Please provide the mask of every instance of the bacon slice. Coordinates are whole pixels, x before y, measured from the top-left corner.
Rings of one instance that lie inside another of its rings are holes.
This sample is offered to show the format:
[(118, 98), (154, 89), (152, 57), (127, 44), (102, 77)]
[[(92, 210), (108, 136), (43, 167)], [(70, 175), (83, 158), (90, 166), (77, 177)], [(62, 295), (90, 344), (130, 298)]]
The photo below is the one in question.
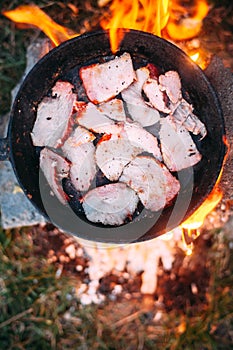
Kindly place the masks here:
[(126, 104), (127, 110), (131, 118), (141, 124), (143, 127), (152, 125), (159, 121), (160, 117), (159, 112), (155, 109), (147, 105), (145, 101), (142, 96), (142, 88), (145, 82), (150, 76), (150, 72), (147, 67), (143, 67), (136, 70), (136, 74), (137, 80), (121, 93), (121, 95)]
[(67, 139), (62, 148), (65, 155), (71, 162), (70, 175), (71, 180), (78, 191), (87, 191), (89, 188), (91, 183), (95, 176), (96, 172), (95, 151), (95, 147), (91, 141), (95, 138), (93, 134), (83, 128), (78, 127), (71, 136)]
[(97, 104), (107, 101), (116, 96), (123, 90), (127, 88), (136, 78), (131, 57), (129, 53), (124, 53), (123, 55), (107, 62), (100, 64), (94, 64), (90, 66), (80, 68), (80, 78), (82, 79), (86, 93), (90, 101)]
[(77, 113), (76, 120), (79, 124), (88, 129), (96, 133), (100, 133), (113, 134), (119, 133), (123, 127), (119, 124), (118, 124), (113, 120), (105, 116), (103, 112), (102, 114), (97, 107), (97, 106), (92, 103), (89, 103), (84, 106), (82, 106), (81, 110)]
[(85, 128), (81, 126), (77, 126), (69, 137), (64, 144), (62, 148), (64, 152), (68, 158), (73, 156), (73, 153), (69, 153), (72, 148), (74, 151), (75, 152), (78, 146), (95, 140), (95, 138), (96, 138), (94, 134)]
[(76, 99), (76, 95), (72, 91), (73, 85), (68, 82), (58, 81), (55, 85), (52, 90), (52, 97), (45, 97), (41, 102), (38, 107), (37, 113), (37, 117), (31, 133), (32, 141), (35, 146), (48, 146), (56, 148), (60, 146), (68, 134), (70, 129), (71, 119), (74, 104)]
[(118, 226), (123, 224), (128, 217), (130, 219), (135, 211), (139, 200), (138, 197), (134, 191), (123, 183), (114, 183), (91, 189), (83, 198), (83, 206), (87, 219), (93, 222), (97, 223), (101, 223), (105, 225), (109, 225)]
[(199, 118), (193, 113), (193, 109), (192, 105), (187, 102), (186, 100), (182, 99), (180, 103), (176, 109), (173, 114), (173, 116), (176, 122), (184, 126), (187, 130), (196, 135), (200, 134), (203, 139), (206, 136), (207, 132), (205, 125), (201, 122)]
[(72, 182), (78, 191), (84, 191), (84, 192), (88, 190), (95, 176), (96, 172), (95, 152), (95, 148), (93, 144), (92, 143), (88, 143), (82, 145), (78, 147), (77, 148), (76, 153), (77, 151), (76, 158), (72, 155), (72, 162), (70, 170), (70, 177)]
[(158, 145), (158, 141), (156, 137), (139, 125), (140, 124), (134, 123), (125, 123), (124, 128), (125, 134), (126, 132), (127, 137), (131, 143), (133, 145), (140, 148), (144, 151), (153, 154), (154, 157), (159, 160), (162, 160), (162, 156)]
[(62, 183), (61, 185), (62, 178), (67, 177), (70, 169), (70, 165), (68, 161), (67, 161), (61, 156), (51, 150), (47, 148), (45, 148), (41, 151), (40, 156), (40, 166), (53, 192), (62, 204), (66, 204), (66, 196), (63, 190), (62, 189)]
[(149, 100), (149, 104), (151, 105), (158, 110), (164, 113), (170, 113), (170, 110), (166, 105), (164, 101), (164, 95), (162, 91), (161, 92), (161, 87), (158, 82), (157, 79), (149, 78), (148, 78), (144, 84), (143, 86), (143, 90), (145, 94), (148, 98)]
[(98, 111), (105, 116), (109, 118), (119, 122), (124, 121), (126, 121), (126, 116), (124, 108), (123, 101), (119, 99), (112, 99), (112, 100), (102, 103), (101, 104), (97, 106)]
[(123, 137), (111, 137), (106, 140), (104, 136), (97, 145), (96, 154), (96, 160), (97, 164), (103, 173), (109, 180), (113, 181), (117, 181), (123, 170), (124, 166), (130, 162), (136, 155), (142, 152), (142, 150), (140, 147), (132, 145), (130, 141)]
[(162, 155), (165, 163), (168, 168), (172, 171), (178, 171), (185, 168), (193, 166), (201, 160), (201, 155), (198, 150), (191, 136), (184, 126), (174, 122), (171, 116), (169, 116), (161, 119), (160, 139)]
[(177, 194), (180, 188), (179, 182), (169, 171), (164, 165), (152, 157), (146, 156), (138, 156), (128, 164), (124, 169), (122, 175), (119, 180), (125, 183), (133, 189), (138, 195), (143, 205), (148, 209), (152, 211), (157, 211), (163, 209)]
[(161, 88), (162, 91), (166, 91), (166, 93), (170, 100), (173, 104), (177, 103), (182, 97), (181, 88), (181, 81), (179, 75), (176, 71), (168, 71), (164, 74), (161, 74), (159, 77), (159, 81)]

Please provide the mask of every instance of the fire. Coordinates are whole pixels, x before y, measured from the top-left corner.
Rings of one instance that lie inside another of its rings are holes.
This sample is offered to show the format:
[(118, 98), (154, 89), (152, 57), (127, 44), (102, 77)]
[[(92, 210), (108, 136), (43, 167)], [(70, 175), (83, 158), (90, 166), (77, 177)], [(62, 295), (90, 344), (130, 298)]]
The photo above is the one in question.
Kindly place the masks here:
[(113, 0), (110, 6), (110, 14), (106, 14), (100, 23), (103, 28), (110, 30), (110, 39), (112, 51), (116, 52), (120, 42), (122, 38), (119, 34), (118, 28), (130, 29), (134, 29), (143, 31), (155, 34), (161, 36), (161, 31), (166, 25), (169, 18), (169, 0), (134, 0), (130, 1), (126, 0)]
[(198, 35), (202, 27), (203, 20), (207, 15), (209, 11), (209, 6), (206, 0), (190, 0), (186, 2), (189, 6), (181, 5), (182, 2), (178, 0), (170, 0), (170, 17), (166, 29), (168, 36), (174, 40), (185, 40), (190, 39)]
[(196, 230), (200, 228), (203, 224), (206, 217), (217, 205), (221, 200), (223, 195), (221, 189), (217, 186), (219, 185), (215, 185), (214, 189), (212, 191), (205, 201), (202, 204), (181, 226), (183, 229), (192, 230)]
[(229, 154), (230, 149), (230, 145), (228, 141), (226, 136), (223, 136), (223, 141), (226, 148), (226, 152), (221, 170), (217, 180), (213, 189), (209, 195), (206, 199), (201, 205), (186, 221), (181, 224), (182, 234), (183, 241), (186, 248), (186, 254), (191, 256), (193, 247), (193, 242), (200, 234), (200, 228), (203, 224), (205, 219), (210, 212), (217, 206), (222, 199), (223, 195), (222, 191), (219, 186), (220, 181), (222, 176), (223, 169)]
[(3, 14), (11, 20), (17, 23), (22, 23), (36, 26), (48, 36), (56, 46), (62, 42), (72, 38), (79, 35), (77, 33), (73, 33), (71, 30), (64, 27), (58, 24), (54, 21), (43, 11), (37, 6), (33, 4), (28, 5), (24, 5), (20, 6), (13, 10), (3, 12)]
[[(118, 28), (130, 29), (134, 29), (152, 33), (159, 36), (167, 36), (173, 40), (185, 40), (195, 37), (199, 32), (201, 28), (203, 19), (207, 15), (209, 8), (206, 0), (188, 0), (186, 7), (181, 0), (134, 0), (130, 1), (126, 0), (108, 0), (102, 1), (98, 1), (99, 6), (103, 8), (103, 15), (100, 19), (100, 24), (103, 29), (109, 29), (110, 35), (110, 40), (112, 51), (116, 52), (122, 39), (122, 33)], [(20, 6), (13, 10), (3, 12), (4, 15), (16, 23), (22, 23), (35, 26), (41, 30), (52, 40), (55, 45), (59, 45), (62, 42), (78, 35), (69, 29), (60, 25), (54, 21), (43, 11), (36, 5), (31, 4)]]

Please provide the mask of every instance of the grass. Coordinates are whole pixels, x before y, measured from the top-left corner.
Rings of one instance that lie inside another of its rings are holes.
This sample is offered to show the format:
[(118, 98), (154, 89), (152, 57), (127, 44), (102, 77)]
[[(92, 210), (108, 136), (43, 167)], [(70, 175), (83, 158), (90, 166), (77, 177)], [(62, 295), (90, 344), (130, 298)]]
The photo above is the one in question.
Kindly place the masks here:
[(178, 328), (182, 330), (181, 335), (171, 345), (170, 349), (173, 350), (192, 349), (196, 350), (203, 349), (210, 350), (215, 349), (217, 350), (232, 349), (233, 339), (233, 287), (233, 279), (232, 275), (233, 267), (233, 259), (232, 252), (229, 248), (229, 244), (225, 238), (223, 231), (217, 232), (215, 230), (213, 238), (214, 243), (209, 252), (207, 252), (209, 260), (210, 280), (207, 296), (208, 306), (200, 312), (191, 316), (188, 308), (185, 318), (181, 317)]
[(0, 345), (1, 349), (33, 349), (53, 349), (64, 350), (68, 349), (119, 350), (133, 350), (137, 349), (148, 350), (213, 350), (232, 350), (233, 326), (233, 306), (232, 302), (233, 292), (231, 288), (233, 283), (233, 257), (228, 243), (221, 232), (213, 235), (214, 243), (212, 247), (208, 252), (211, 279), (208, 292), (208, 304), (205, 309), (195, 313), (187, 306), (185, 313), (175, 310), (163, 315), (163, 321), (155, 322), (153, 318), (157, 308), (153, 305), (151, 310), (144, 311), (141, 300), (135, 301), (120, 300), (115, 302), (108, 301), (102, 305), (81, 306), (75, 294), (75, 286), (78, 282), (77, 277), (57, 274), (56, 267), (47, 263), (46, 257), (35, 254), (35, 248), (29, 228), (9, 230), (0, 230), (0, 237)]

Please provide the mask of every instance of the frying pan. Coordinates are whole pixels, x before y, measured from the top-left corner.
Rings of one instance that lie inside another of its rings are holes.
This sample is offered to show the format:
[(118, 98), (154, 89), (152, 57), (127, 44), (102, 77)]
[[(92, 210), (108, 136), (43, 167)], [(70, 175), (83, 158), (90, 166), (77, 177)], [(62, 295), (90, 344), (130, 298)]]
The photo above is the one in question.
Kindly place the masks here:
[(51, 51), (38, 62), (26, 77), (17, 95), (12, 108), (7, 138), (0, 140), (0, 160), (10, 160), (20, 185), (28, 198), (35, 207), (47, 220), (64, 231), (87, 240), (110, 243), (127, 243), (145, 241), (156, 237), (178, 226), (196, 210), (211, 192), (220, 172), (226, 150), (223, 140), (225, 133), (224, 122), (219, 101), (214, 90), (202, 70), (181, 50), (166, 40), (145, 32), (133, 30), (126, 31), (116, 56), (126, 52), (130, 53), (135, 62), (149, 62), (155, 64), (162, 73), (169, 70), (176, 70), (181, 77), (183, 93), (194, 107), (194, 111), (207, 128), (207, 136), (202, 140), (196, 136), (195, 142), (202, 155), (202, 160), (193, 167), (180, 171), (177, 176), (181, 184), (181, 189), (175, 201), (169, 206), (157, 213), (142, 212), (136, 219), (129, 223), (118, 227), (108, 227), (88, 223), (73, 212), (69, 205), (62, 205), (52, 194), (48, 184), (41, 173), (39, 166), (39, 157), (40, 149), (33, 146), (30, 134), (36, 118), (36, 112), (38, 104), (59, 79), (66, 79), (76, 86), (80, 83), (78, 73), (81, 66), (97, 62), (103, 62), (114, 57), (110, 48), (108, 31), (99, 31), (87, 33), (63, 43)]

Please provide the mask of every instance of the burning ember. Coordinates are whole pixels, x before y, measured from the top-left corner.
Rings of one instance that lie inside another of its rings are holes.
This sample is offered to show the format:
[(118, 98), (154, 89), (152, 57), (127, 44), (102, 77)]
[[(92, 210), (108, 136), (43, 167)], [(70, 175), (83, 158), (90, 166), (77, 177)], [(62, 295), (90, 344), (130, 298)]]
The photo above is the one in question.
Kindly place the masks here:
[(178, 0), (171, 0), (169, 10), (170, 8), (169, 14), (170, 12), (169, 20), (166, 27), (166, 31), (169, 37), (175, 40), (185, 40), (190, 39), (196, 37), (199, 33), (202, 27), (202, 23), (204, 18), (205, 18), (209, 11), (209, 6), (206, 0), (198, 0), (186, 1), (182, 2)]

